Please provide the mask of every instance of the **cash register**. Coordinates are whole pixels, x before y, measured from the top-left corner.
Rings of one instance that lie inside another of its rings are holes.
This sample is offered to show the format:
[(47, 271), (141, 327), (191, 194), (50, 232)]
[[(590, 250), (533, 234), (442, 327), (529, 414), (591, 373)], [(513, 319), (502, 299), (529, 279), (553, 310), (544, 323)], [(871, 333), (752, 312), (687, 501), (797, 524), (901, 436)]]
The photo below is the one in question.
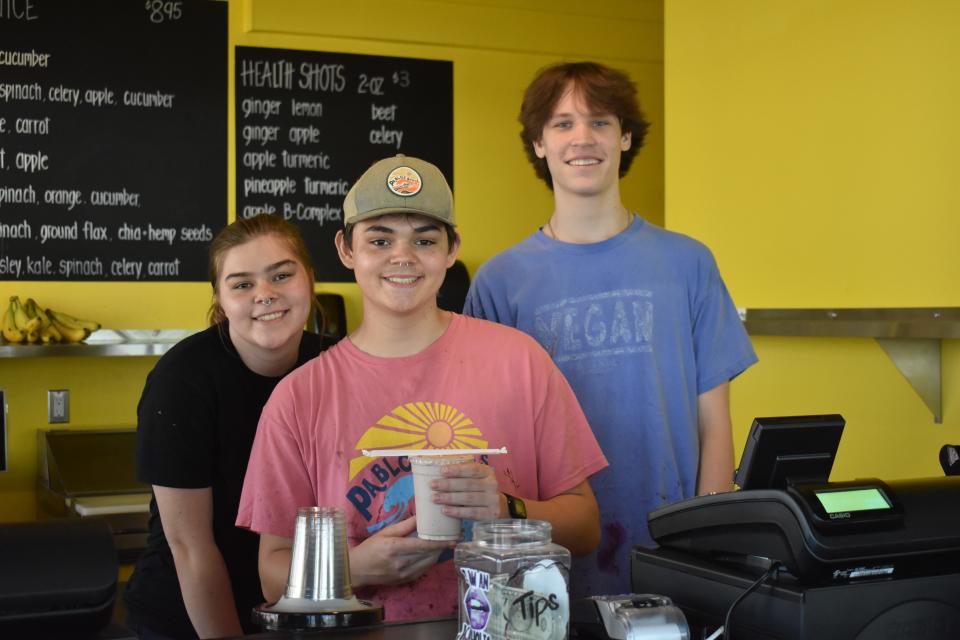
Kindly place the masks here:
[(741, 601), (724, 632), (726, 640), (754, 638), (812, 639), (921, 638), (960, 638), (960, 475), (897, 481), (870, 479), (828, 483), (845, 422), (840, 415), (757, 418), (751, 428), (735, 481), (740, 491), (691, 498), (656, 509), (649, 517), (650, 532), (659, 549), (634, 548), (632, 556), (632, 589), (636, 592), (654, 592), (666, 595), (691, 619), (705, 626), (720, 627), (731, 604), (763, 574), (768, 578)]

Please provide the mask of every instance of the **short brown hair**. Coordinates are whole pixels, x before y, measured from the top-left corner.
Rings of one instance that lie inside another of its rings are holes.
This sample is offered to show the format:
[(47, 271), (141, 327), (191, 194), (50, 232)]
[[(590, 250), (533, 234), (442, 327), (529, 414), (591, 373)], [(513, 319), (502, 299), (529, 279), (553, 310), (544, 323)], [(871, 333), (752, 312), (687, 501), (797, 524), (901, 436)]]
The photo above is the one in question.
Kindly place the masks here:
[[(298, 228), (286, 220), (267, 213), (262, 213), (249, 218), (241, 218), (223, 228), (212, 241), (209, 248), (208, 273), (213, 289), (213, 300), (207, 314), (210, 326), (217, 324), (227, 319), (217, 297), (219, 281), (227, 253), (232, 249), (265, 235), (277, 235), (288, 244), (290, 249), (307, 272), (311, 282), (315, 281), (315, 274), (312, 259)], [(318, 304), (314, 296), (313, 305), (318, 308)]]
[(639, 108), (636, 86), (626, 73), (595, 62), (557, 63), (541, 69), (526, 90), (518, 119), (522, 126), (521, 137), (528, 158), (540, 178), (544, 180), (549, 188), (553, 190), (553, 181), (545, 158), (538, 158), (533, 143), (542, 140), (543, 129), (571, 82), (575, 91), (580, 93), (590, 107), (600, 113), (609, 113), (619, 118), (622, 132), (631, 134), (632, 138), (630, 148), (620, 154), (619, 177), (625, 176), (643, 144), (649, 125)]
[[(374, 217), (375, 218), (368, 218), (374, 220), (378, 218), (390, 216), (398, 216), (406, 218), (413, 216), (423, 216), (425, 219), (432, 220), (443, 227), (448, 240), (448, 247), (452, 248), (456, 240), (456, 229), (450, 224), (423, 214), (412, 212), (410, 213), (392, 213)], [(352, 247), (353, 235), (356, 223), (350, 222), (345, 225), (343, 232), (344, 240), (347, 246)]]

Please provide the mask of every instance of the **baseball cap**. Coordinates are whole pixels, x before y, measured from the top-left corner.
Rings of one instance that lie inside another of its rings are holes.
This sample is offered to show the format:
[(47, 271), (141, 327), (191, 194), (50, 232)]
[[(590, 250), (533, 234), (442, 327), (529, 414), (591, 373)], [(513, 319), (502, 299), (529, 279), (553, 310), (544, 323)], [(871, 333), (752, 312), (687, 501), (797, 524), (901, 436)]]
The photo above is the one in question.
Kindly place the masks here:
[(350, 189), (344, 201), (344, 225), (355, 223), (369, 218), (398, 213), (411, 213), (424, 215), (455, 226), (452, 192), (442, 172), (434, 165), (421, 159), (401, 154), (377, 161), (364, 173)]

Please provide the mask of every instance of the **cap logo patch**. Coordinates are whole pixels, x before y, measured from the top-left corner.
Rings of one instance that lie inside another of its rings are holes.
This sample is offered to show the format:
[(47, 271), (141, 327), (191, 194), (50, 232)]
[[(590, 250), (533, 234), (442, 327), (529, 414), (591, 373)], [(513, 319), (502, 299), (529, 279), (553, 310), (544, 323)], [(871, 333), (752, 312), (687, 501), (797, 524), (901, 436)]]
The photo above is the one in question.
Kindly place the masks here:
[(405, 166), (400, 166), (391, 171), (387, 177), (387, 185), (390, 191), (399, 196), (406, 197), (416, 195), (422, 189), (422, 180), (420, 175), (412, 168)]

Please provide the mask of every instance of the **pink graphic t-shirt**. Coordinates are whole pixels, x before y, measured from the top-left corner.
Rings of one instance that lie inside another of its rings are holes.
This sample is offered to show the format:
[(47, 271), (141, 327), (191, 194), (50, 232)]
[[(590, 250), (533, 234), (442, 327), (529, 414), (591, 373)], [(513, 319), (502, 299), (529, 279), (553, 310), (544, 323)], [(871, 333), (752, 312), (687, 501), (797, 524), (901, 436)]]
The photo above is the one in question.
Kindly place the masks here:
[[(608, 465), (569, 386), (545, 351), (532, 339), (516, 329), (455, 314), (447, 330), (437, 341), (415, 356), (382, 359), (362, 352), (346, 339), (287, 376), (276, 389), (262, 414), (244, 483), (237, 524), (255, 531), (291, 538), (298, 506), (340, 506), (346, 513), (349, 546), (353, 547), (378, 531), (415, 513), (410, 465), (406, 457), (365, 458), (362, 449), (450, 449), (507, 447), (509, 453), (483, 460), (495, 468), (501, 491), (528, 499), (547, 500), (575, 486)], [(388, 621), (454, 615), (457, 610), (457, 578), (451, 559), (445, 557), (418, 579), (404, 585), (357, 589), (357, 596), (383, 603)]]

